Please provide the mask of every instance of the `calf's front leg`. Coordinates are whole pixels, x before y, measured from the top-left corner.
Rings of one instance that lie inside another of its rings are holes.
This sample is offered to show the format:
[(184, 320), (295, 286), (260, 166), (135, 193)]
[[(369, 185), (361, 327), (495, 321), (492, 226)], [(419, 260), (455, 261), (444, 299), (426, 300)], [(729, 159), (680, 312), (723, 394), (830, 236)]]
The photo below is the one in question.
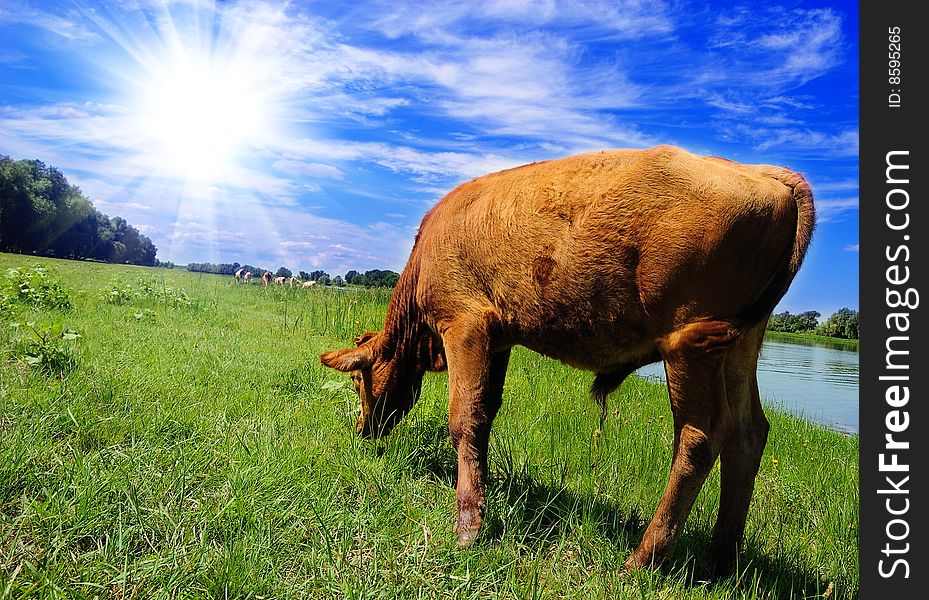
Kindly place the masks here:
[(456, 490), (457, 512), (455, 529), (459, 548), (474, 545), (482, 528), (485, 504), (488, 447), (491, 424), (501, 404), (503, 386), (510, 353), (509, 349), (491, 354), (490, 332), (485, 321), (481, 323), (462, 325), (449, 329), (443, 337), (449, 373), (449, 429), (452, 441), (458, 453), (458, 472)]

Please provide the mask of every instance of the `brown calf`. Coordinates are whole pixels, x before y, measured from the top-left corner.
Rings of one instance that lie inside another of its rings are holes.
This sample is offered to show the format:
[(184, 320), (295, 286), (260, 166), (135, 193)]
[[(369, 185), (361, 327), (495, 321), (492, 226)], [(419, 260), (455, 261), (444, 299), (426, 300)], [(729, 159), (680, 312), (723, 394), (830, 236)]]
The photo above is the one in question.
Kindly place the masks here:
[(638, 547), (625, 562), (626, 569), (664, 562), (669, 556), (716, 457), (721, 459), (721, 499), (709, 560), (722, 573), (736, 560), (768, 427), (759, 399), (755, 367), (767, 319), (799, 268), (812, 234), (814, 211), (810, 188), (801, 175), (779, 167), (739, 164), (663, 146), (648, 150), (605, 151), (524, 166), (481, 177), (452, 190), (422, 221), (410, 259), (394, 291), (382, 331), (357, 337), (355, 348), (323, 353), (322, 364), (351, 374), (362, 403), (356, 430), (363, 436), (385, 435), (415, 403), (425, 371), (449, 370), (449, 430), (459, 456), (456, 529), (459, 546), (472, 545), (483, 524), (489, 429), (499, 407), (511, 347), (518, 344), (597, 374), (591, 391), (603, 409), (606, 397), (637, 367), (663, 359), (674, 420), (674, 452), (669, 479), (657, 510)]

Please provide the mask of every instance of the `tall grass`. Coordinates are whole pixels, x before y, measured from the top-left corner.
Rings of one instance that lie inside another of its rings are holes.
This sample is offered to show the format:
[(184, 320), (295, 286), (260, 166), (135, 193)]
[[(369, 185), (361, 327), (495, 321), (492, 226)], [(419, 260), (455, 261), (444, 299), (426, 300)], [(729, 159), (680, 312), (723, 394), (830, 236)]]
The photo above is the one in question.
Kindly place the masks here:
[(788, 332), (766, 331), (765, 337), (770, 340), (809, 345), (819, 345), (840, 350), (859, 351), (859, 340), (855, 339), (845, 339), (828, 336), (819, 335), (807, 332)]
[[(715, 468), (698, 499), (670, 566), (624, 576), (618, 568), (639, 540), (657, 504), (669, 470), (672, 432), (665, 389), (634, 376), (611, 398), (610, 417), (601, 437), (595, 435), (600, 411), (586, 395), (591, 376), (518, 348), (511, 359), (502, 408), (492, 431), (486, 538), (474, 549), (457, 551), (453, 531), (456, 457), (447, 434), (447, 378), (428, 374), (417, 408), (384, 441), (366, 442), (352, 434), (358, 404), (345, 376), (322, 367), (317, 358), (323, 350), (350, 345), (353, 335), (380, 328), (389, 293), (234, 285), (232, 278), (169, 270), (45, 260), (72, 301), (70, 309), (11, 304), (0, 319), (0, 598), (293, 598), (366, 597), (855, 598), (858, 593), (858, 440), (770, 410), (772, 430), (757, 482), (738, 574), (712, 582), (700, 562), (708, 545), (718, 503), (719, 473)], [(45, 372), (14, 356), (13, 322), (73, 330), (81, 337), (67, 341), (75, 363), (69, 371)], [(125, 303), (106, 303), (100, 293), (114, 283), (138, 289), (140, 276), (187, 295), (189, 304), (170, 302), (167, 293), (131, 295)], [(29, 257), (0, 254), (0, 279), (8, 268), (33, 265)]]

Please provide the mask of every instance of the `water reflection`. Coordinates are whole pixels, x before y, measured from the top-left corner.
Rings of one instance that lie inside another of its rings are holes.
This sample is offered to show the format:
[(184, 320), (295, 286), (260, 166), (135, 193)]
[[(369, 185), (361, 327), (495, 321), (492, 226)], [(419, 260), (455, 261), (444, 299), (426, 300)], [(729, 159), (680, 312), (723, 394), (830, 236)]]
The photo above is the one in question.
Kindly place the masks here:
[[(859, 432), (858, 398), (859, 352), (827, 347), (819, 344), (798, 344), (766, 340), (759, 358), (758, 377), (760, 392), (764, 403), (800, 415), (837, 430), (855, 433)], [(664, 380), (664, 370), (661, 362), (641, 368), (638, 374)]]

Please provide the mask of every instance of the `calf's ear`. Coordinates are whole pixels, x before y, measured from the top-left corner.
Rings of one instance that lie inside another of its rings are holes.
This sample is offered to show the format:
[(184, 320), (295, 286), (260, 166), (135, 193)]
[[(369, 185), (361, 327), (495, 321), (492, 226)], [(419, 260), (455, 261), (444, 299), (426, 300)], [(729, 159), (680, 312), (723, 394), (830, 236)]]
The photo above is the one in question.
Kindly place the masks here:
[(354, 338), (354, 342), (356, 346), (360, 346), (378, 336), (380, 332), (366, 332)]
[(359, 347), (325, 352), (320, 357), (321, 363), (338, 371), (347, 372), (368, 368), (374, 363), (374, 356), (370, 347)]

